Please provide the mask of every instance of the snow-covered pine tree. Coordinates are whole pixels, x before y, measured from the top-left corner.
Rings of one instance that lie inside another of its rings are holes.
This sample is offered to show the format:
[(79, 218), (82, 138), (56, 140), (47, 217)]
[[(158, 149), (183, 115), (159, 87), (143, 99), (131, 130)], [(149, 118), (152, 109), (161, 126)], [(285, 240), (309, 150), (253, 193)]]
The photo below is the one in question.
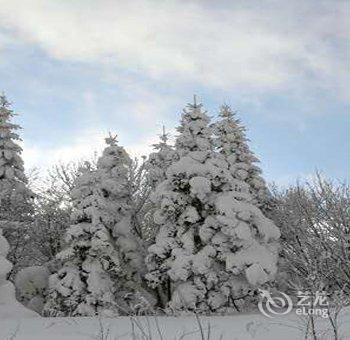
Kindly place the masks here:
[(132, 161), (124, 148), (118, 145), (115, 137), (110, 136), (106, 141), (108, 145), (103, 152), (102, 157), (98, 160), (97, 165), (98, 183), (96, 189), (101, 220), (111, 232), (121, 260), (122, 271), (120, 274), (123, 279), (124, 292), (134, 299), (133, 294), (141, 294), (141, 277), (145, 270), (144, 257), (145, 259), (145, 252), (140, 239), (133, 227), (132, 214), (133, 214), (132, 189), (132, 185), (129, 178), (129, 170)]
[(154, 151), (150, 154), (147, 162), (146, 167), (148, 173), (147, 175), (148, 183), (151, 187), (154, 191), (158, 184), (162, 182), (166, 179), (166, 172), (170, 165), (173, 163), (176, 156), (174, 150), (172, 146), (168, 144), (169, 136), (166, 132), (163, 126), (163, 131), (160, 137), (159, 143), (153, 144)]
[(24, 254), (25, 237), (27, 233), (31, 220), (31, 216), (33, 212), (33, 207), (32, 202), (33, 194), (27, 185), (28, 181), (24, 173), (24, 164), (21, 157), (22, 149), (17, 143), (21, 140), (17, 132), (20, 128), (20, 126), (11, 122), (15, 115), (5, 95), (1, 93), (0, 98), (0, 225), (3, 229), (4, 233), (10, 244), (11, 248), (9, 255), (9, 259), (14, 263), (15, 267), (19, 266), (19, 261), (25, 262), (23, 258)]
[(106, 139), (107, 146), (97, 163), (97, 170), (84, 169), (81, 176), (77, 178), (76, 185), (71, 194), (74, 206), (72, 217), (73, 225), (68, 229), (66, 237), (67, 248), (57, 255), (63, 263), (63, 268), (50, 278), (50, 290), (48, 302), (45, 307), (45, 314), (83, 316), (103, 315), (110, 316), (121, 314), (127, 314), (133, 311), (134, 304), (139, 303), (143, 296), (140, 281), (140, 272), (144, 270), (144, 261), (142, 255), (142, 248), (131, 229), (131, 209), (130, 186), (128, 174), (130, 159), (124, 148), (118, 146), (115, 138), (110, 137)]
[(100, 315), (109, 316), (118, 315), (118, 310), (114, 297), (116, 290), (114, 279), (120, 269), (119, 264), (119, 257), (115, 249), (112, 237), (109, 231), (101, 221), (95, 191), (97, 183), (97, 175), (88, 167), (82, 167), (80, 175), (76, 178), (75, 186), (71, 193), (72, 203), (73, 203), (72, 224), (66, 233), (66, 248), (56, 256), (62, 263), (62, 268), (49, 278), (49, 295), (44, 310), (45, 315), (64, 316), (89, 316)]
[(9, 250), (9, 245), (6, 239), (2, 234), (2, 230), (0, 227), (0, 319), (7, 318), (13, 318), (32, 317), (37, 315), (35, 312), (28, 310), (18, 302), (15, 297), (15, 288), (13, 284), (7, 280), (8, 273), (12, 270), (12, 264), (6, 258), (8, 254)]
[(261, 176), (262, 170), (255, 164), (260, 162), (250, 149), (248, 144), (248, 140), (245, 133), (245, 128), (230, 107), (231, 106), (225, 104), (221, 106), (219, 114), (219, 120), (213, 124), (215, 137), (215, 145), (217, 149), (225, 158), (229, 164), (230, 170), (234, 178), (244, 181), (250, 185), (250, 192), (254, 200), (254, 204), (260, 208), (265, 213), (271, 212), (272, 198), (265, 181)]
[(152, 201), (152, 195), (158, 185), (166, 179), (166, 172), (169, 167), (176, 159), (176, 154), (173, 147), (168, 143), (169, 137), (165, 130), (164, 125), (162, 133), (159, 137), (159, 142), (153, 145), (154, 151), (149, 156), (145, 164), (146, 176), (146, 184), (148, 192), (148, 198), (143, 208), (142, 215), (143, 219), (142, 224), (144, 239), (150, 242), (154, 241), (155, 234), (157, 231), (153, 216), (155, 211), (155, 205)]
[(174, 311), (222, 312), (235, 306), (235, 300), (246, 294), (250, 290), (271, 280), (276, 273), (277, 241), (280, 234), (278, 228), (252, 204), (248, 184), (231, 176), (227, 161), (214, 150), (211, 130), (209, 126), (210, 119), (202, 109), (202, 105), (195, 102), (184, 111), (175, 147), (180, 159), (169, 167), (166, 174), (166, 180), (159, 184), (154, 195), (158, 209), (155, 214), (155, 221), (160, 227), (155, 244), (150, 247), (147, 262), (149, 272), (146, 276), (152, 287), (159, 287), (168, 292), (168, 307)]

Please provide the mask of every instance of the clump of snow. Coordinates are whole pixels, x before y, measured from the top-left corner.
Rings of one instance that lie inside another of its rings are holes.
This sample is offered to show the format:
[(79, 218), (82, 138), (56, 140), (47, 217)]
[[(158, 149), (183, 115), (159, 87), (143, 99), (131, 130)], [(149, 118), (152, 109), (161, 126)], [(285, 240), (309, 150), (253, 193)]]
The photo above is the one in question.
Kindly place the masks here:
[(180, 309), (185, 310), (196, 310), (197, 306), (198, 300), (205, 300), (205, 290), (198, 288), (198, 286), (190, 282), (185, 282), (179, 284), (173, 294), (171, 302), (169, 304), (170, 309), (172, 309), (176, 311)]
[(191, 192), (194, 197), (198, 197), (201, 201), (204, 201), (206, 197), (211, 191), (211, 184), (210, 180), (204, 177), (198, 176), (197, 176), (190, 179), (189, 183), (191, 187)]

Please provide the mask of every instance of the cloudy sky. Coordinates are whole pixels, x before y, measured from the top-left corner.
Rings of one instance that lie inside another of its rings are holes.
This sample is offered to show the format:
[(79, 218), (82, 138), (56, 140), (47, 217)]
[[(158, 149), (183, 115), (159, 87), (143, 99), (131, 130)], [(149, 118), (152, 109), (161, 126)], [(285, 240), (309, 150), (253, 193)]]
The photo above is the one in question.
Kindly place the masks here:
[(350, 117), (350, 1), (343, 0), (244, 1), (164, 1), (80, 0), (68, 1), (46, 0), (0, 0), (0, 89), (4, 90), (20, 115), (17, 119), (23, 127), (24, 155), (27, 167), (37, 166), (46, 167), (57, 161), (85, 157), (102, 147), (104, 136), (110, 131), (118, 133), (120, 142), (135, 156), (148, 153), (163, 123), (173, 134), (183, 107), (197, 94), (210, 114), (214, 116), (223, 101), (233, 106), (247, 127), (252, 148), (260, 158), (262, 167), (268, 180), (284, 184), (309, 175), (317, 168), (332, 178), (349, 179), (350, 169), (349, 143)]

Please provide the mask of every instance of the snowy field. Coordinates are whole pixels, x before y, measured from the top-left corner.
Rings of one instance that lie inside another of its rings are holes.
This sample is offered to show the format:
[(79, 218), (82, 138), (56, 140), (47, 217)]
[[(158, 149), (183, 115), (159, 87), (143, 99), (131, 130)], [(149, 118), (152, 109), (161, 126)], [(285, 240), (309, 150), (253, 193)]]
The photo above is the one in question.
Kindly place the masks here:
[[(114, 319), (70, 318), (46, 318), (4, 319), (0, 320), (0, 340), (6, 340), (87, 340), (116, 340), (120, 339), (143, 340), (221, 340), (248, 340), (252, 339), (263, 340), (292, 340), (305, 339), (306, 320), (291, 314), (287, 317), (279, 317), (270, 319), (258, 314), (250, 314), (248, 315), (202, 318), (198, 321), (193, 317), (168, 317), (148, 318), (144, 317), (134, 318), (122, 317)], [(350, 339), (350, 310), (346, 310), (342, 316), (340, 326), (341, 339)], [(318, 319), (318, 329), (325, 329), (319, 339), (333, 339), (327, 319)]]

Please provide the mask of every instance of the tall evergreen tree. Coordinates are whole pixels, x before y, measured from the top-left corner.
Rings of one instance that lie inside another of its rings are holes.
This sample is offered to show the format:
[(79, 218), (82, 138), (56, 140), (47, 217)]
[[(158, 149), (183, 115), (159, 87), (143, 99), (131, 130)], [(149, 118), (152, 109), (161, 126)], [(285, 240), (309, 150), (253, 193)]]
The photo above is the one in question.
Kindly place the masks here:
[(105, 149), (102, 156), (98, 161), (97, 165), (98, 183), (96, 192), (102, 221), (111, 231), (114, 238), (117, 249), (125, 266), (123, 270), (127, 275), (129, 282), (139, 281), (139, 277), (140, 271), (144, 271), (144, 255), (141, 243), (132, 226), (132, 184), (129, 179), (129, 172), (131, 161), (129, 156), (123, 147), (117, 145), (116, 137), (111, 137), (106, 140), (108, 145)]
[(250, 203), (252, 199), (249, 192), (249, 186), (243, 181), (233, 177), (230, 172), (228, 164), (222, 155), (215, 152), (212, 137), (212, 131), (209, 126), (210, 119), (202, 109), (202, 105), (195, 102), (187, 107), (183, 114), (175, 147), (180, 160), (170, 166), (166, 173), (166, 179), (156, 187), (155, 198), (158, 208), (155, 214), (155, 221), (160, 226), (155, 244), (150, 247), (147, 262), (149, 272), (146, 277), (153, 287), (159, 287), (168, 292), (168, 306), (172, 310), (189, 310), (203, 312), (220, 312), (235, 305), (235, 299), (247, 293), (251, 289), (272, 279), (276, 271), (277, 243), (279, 236), (279, 229), (262, 214), (260, 210)]
[(47, 303), (45, 307), (45, 313), (49, 315), (62, 316), (75, 316), (114, 315), (118, 314), (114, 298), (115, 286), (111, 276), (116, 276), (119, 268), (119, 258), (113, 244), (112, 238), (106, 227), (102, 224), (99, 216), (95, 193), (95, 189), (97, 180), (96, 173), (87, 168), (82, 168), (80, 176), (76, 180), (75, 187), (71, 193), (74, 210), (71, 218), (72, 224), (66, 234), (67, 248), (59, 253), (57, 257), (63, 264), (62, 268), (55, 274), (50, 277), (50, 291)]
[(25, 235), (30, 224), (33, 211), (32, 199), (34, 195), (27, 185), (28, 181), (24, 173), (24, 164), (21, 157), (22, 149), (17, 143), (21, 140), (17, 132), (20, 128), (19, 125), (12, 123), (12, 119), (15, 115), (5, 95), (3, 93), (0, 97), (0, 227), (3, 227), (5, 235), (11, 246), (9, 257), (17, 268), (19, 260), (26, 262), (23, 258), (25, 243)]
[(146, 181), (145, 185), (147, 186), (148, 194), (148, 198), (143, 208), (142, 215), (142, 223), (144, 239), (150, 242), (154, 241), (155, 234), (157, 230), (153, 217), (156, 207), (152, 199), (152, 194), (158, 185), (166, 179), (166, 172), (169, 167), (176, 159), (176, 154), (173, 147), (168, 144), (169, 136), (165, 131), (165, 127), (163, 125), (163, 130), (159, 142), (153, 145), (154, 151), (149, 156), (145, 164), (146, 174)]
[(219, 120), (213, 124), (215, 137), (215, 145), (217, 149), (225, 158), (229, 164), (229, 166), (232, 176), (237, 179), (244, 181), (249, 184), (251, 194), (254, 200), (254, 204), (263, 210), (264, 213), (268, 213), (271, 209), (272, 201), (272, 197), (268, 189), (265, 180), (261, 177), (262, 172), (260, 168), (255, 164), (260, 162), (250, 149), (248, 144), (248, 140), (245, 133), (245, 129), (230, 107), (227, 105), (222, 105), (219, 114)]
[(163, 182), (166, 178), (166, 172), (169, 166), (174, 162), (175, 154), (174, 150), (172, 146), (168, 144), (169, 136), (165, 131), (165, 129), (163, 126), (163, 131), (160, 137), (160, 142), (153, 145), (154, 151), (149, 156), (147, 163), (146, 168), (148, 172), (148, 182), (153, 191), (159, 183)]
[(115, 138), (111, 137), (106, 139), (107, 145), (97, 163), (97, 170), (93, 172), (89, 169), (85, 169), (77, 180), (76, 185), (71, 194), (74, 206), (74, 211), (72, 215), (72, 225), (68, 230), (66, 237), (67, 248), (57, 256), (63, 263), (63, 268), (50, 278), (50, 294), (45, 309), (46, 314), (91, 316), (96, 315), (106, 315), (110, 316), (132, 312), (134, 306), (141, 299), (142, 295), (140, 272), (144, 268), (141, 247), (136, 237), (132, 232), (130, 223), (131, 219), (130, 211), (131, 203), (128, 173), (130, 159), (125, 150), (117, 144)]

